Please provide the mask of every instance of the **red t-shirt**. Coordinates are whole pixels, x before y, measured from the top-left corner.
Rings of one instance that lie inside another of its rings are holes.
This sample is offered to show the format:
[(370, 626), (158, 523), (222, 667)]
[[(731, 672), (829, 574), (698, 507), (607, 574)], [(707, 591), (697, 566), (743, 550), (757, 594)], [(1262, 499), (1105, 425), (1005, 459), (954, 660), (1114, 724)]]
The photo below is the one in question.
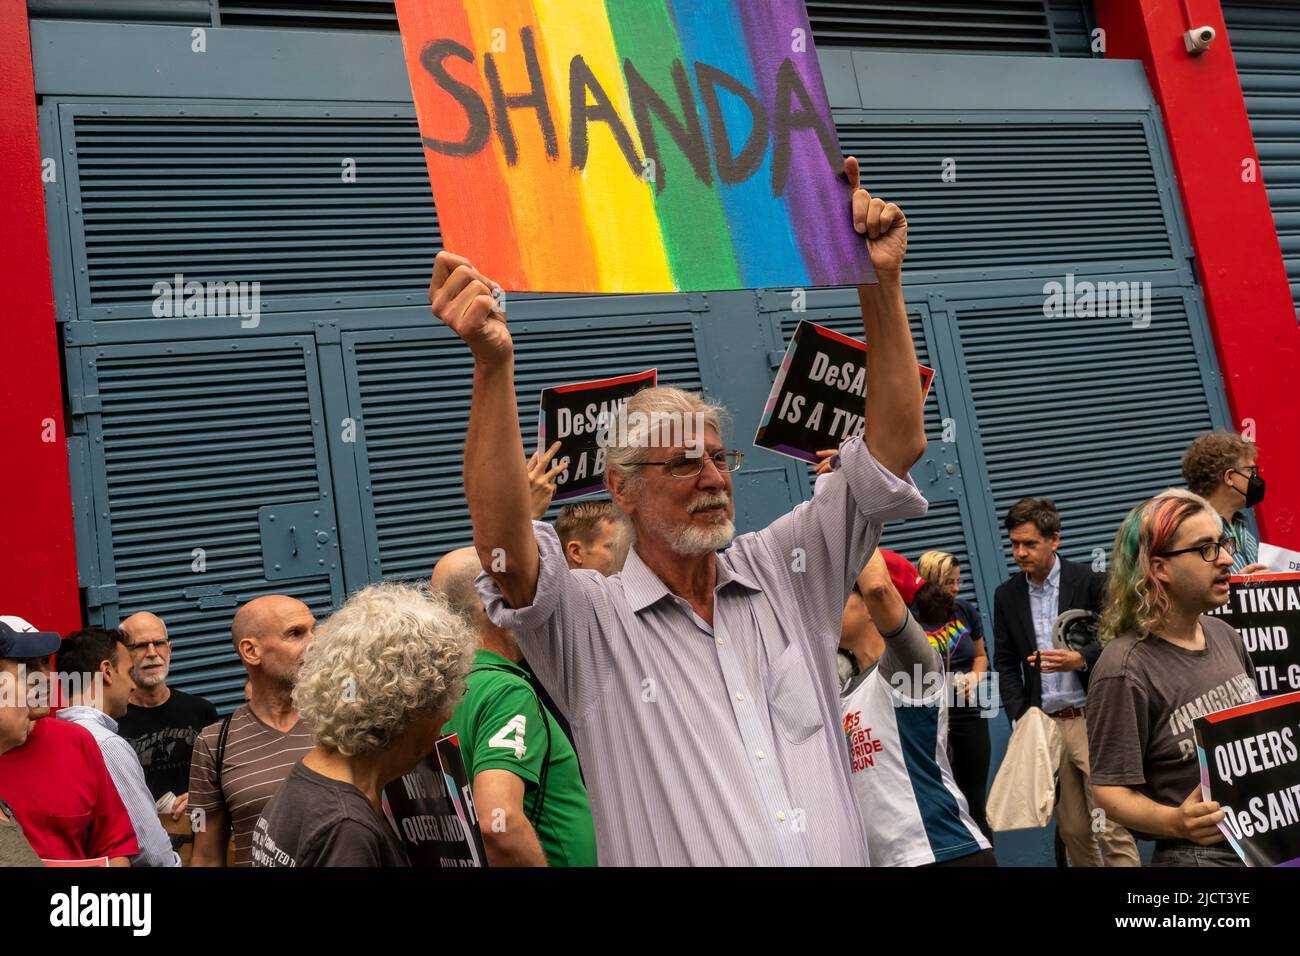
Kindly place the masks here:
[(0, 754), (0, 794), (12, 809), (34, 851), (44, 860), (60, 860), (129, 857), (140, 852), (131, 820), (110, 776), (95, 738), (83, 727), (51, 717), (36, 720), (24, 745)]

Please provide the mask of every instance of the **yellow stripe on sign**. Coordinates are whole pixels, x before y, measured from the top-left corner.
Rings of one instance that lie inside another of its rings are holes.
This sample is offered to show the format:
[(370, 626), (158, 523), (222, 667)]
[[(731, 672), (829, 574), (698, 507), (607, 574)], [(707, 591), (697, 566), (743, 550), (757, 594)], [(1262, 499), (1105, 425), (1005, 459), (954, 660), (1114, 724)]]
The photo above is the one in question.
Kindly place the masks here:
[[(582, 207), (594, 247), (603, 292), (646, 292), (671, 291), (675, 288), (660, 231), (651, 185), (632, 172), (607, 122), (589, 123), (589, 151), (586, 166), (580, 174)], [(545, 38), (550, 81), (560, 94), (555, 97), (563, 121), (560, 134), (566, 138), (561, 150), (570, 161), (569, 136), (573, 126), (570, 92), (570, 63), (580, 53), (628, 129), (638, 157), (644, 157), (633, 119), (622, 69), (603, 3), (594, 4), (587, 0), (534, 0), (534, 7)]]

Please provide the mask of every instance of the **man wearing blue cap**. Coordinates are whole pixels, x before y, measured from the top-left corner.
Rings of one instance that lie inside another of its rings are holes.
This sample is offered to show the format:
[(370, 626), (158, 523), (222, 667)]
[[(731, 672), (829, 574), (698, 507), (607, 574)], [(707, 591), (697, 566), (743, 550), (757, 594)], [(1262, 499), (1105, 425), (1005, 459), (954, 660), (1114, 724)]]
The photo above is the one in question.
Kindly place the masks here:
[(57, 633), (39, 631), (21, 618), (0, 615), (0, 794), (38, 857), (46, 861), (105, 861), (111, 866), (125, 866), (140, 851), (127, 811), (112, 781), (94, 738), (81, 726), (48, 718), (48, 694), (41, 686), (48, 682), (50, 656), (58, 649), (61, 639)]

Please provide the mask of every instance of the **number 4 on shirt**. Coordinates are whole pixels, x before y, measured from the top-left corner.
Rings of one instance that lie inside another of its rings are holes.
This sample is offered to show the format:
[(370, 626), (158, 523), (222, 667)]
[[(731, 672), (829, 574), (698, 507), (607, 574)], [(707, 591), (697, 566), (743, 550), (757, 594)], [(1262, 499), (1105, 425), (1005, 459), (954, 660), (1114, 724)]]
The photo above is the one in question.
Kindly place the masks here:
[[(522, 759), (526, 751), (525, 739), (526, 717), (518, 713), (489, 740), (489, 746), (493, 748), (513, 749), (516, 759)], [(510, 739), (513, 733), (514, 738)]]

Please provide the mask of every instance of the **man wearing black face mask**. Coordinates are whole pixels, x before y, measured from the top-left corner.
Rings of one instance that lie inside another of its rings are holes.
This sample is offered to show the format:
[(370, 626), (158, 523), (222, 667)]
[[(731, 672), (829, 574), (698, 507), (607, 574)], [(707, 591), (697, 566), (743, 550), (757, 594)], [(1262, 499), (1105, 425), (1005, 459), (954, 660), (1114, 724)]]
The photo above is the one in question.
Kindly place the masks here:
[(1213, 432), (1198, 436), (1185, 452), (1182, 461), (1183, 477), (1189, 489), (1208, 500), (1222, 520), (1225, 532), (1233, 538), (1236, 544), (1232, 574), (1250, 574), (1269, 571), (1268, 566), (1258, 562), (1259, 543), (1248, 527), (1242, 511), (1246, 508), (1252, 508), (1264, 499), (1265, 481), (1259, 474), (1257, 445), (1229, 432)]

